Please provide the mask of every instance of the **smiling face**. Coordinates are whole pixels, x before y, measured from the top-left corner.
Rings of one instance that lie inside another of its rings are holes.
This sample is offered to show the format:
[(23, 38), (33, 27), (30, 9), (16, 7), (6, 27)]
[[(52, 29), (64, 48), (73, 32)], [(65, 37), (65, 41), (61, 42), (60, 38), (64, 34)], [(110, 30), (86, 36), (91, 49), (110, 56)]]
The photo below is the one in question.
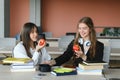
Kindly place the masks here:
[(78, 27), (78, 31), (82, 38), (85, 39), (89, 39), (89, 35), (90, 31), (89, 27), (84, 23), (79, 23)]
[(30, 35), (30, 39), (33, 41), (37, 41), (37, 39), (38, 35), (36, 27), (35, 27), (31, 30)]

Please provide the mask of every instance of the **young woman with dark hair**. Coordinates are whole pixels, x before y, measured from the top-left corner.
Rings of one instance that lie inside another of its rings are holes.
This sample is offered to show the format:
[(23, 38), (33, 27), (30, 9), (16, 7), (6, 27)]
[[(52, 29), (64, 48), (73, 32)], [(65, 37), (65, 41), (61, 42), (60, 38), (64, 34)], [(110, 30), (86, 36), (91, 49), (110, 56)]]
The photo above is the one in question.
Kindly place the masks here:
[(22, 29), (20, 36), (20, 41), (15, 47), (13, 51), (13, 57), (18, 58), (32, 58), (34, 62), (35, 65), (40, 64), (45, 61), (48, 60), (52, 59), (51, 58), (49, 54), (47, 52), (45, 48), (46, 42), (42, 45), (37, 44), (39, 43), (38, 36), (38, 29), (36, 25), (34, 23), (28, 22), (29, 23), (25, 23)]

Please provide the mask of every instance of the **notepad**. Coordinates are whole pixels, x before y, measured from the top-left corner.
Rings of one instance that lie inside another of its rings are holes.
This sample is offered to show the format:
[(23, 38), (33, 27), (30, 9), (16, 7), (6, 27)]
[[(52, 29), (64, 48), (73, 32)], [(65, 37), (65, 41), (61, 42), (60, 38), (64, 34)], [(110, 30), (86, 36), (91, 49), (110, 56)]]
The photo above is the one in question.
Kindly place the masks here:
[(52, 74), (58, 76), (73, 75), (77, 75), (77, 71), (75, 69), (69, 68), (56, 68), (52, 71), (51, 72)]

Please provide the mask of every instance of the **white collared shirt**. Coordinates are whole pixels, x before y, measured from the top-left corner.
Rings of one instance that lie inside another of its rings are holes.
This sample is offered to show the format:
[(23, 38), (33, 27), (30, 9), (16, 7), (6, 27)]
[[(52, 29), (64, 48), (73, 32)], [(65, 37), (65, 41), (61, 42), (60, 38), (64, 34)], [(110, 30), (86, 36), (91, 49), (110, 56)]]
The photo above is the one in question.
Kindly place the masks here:
[[(41, 49), (41, 52), (36, 52), (35, 49), (30, 48), (30, 53), (31, 51), (33, 62), (34, 60), (34, 65), (40, 64), (41, 63), (47, 60), (50, 60), (51, 58), (51, 57), (46, 50), (45, 47)], [(13, 57), (18, 58), (29, 58), (27, 55), (27, 53), (24, 46), (23, 47), (23, 42), (22, 41), (18, 43), (15, 47), (13, 51)]]

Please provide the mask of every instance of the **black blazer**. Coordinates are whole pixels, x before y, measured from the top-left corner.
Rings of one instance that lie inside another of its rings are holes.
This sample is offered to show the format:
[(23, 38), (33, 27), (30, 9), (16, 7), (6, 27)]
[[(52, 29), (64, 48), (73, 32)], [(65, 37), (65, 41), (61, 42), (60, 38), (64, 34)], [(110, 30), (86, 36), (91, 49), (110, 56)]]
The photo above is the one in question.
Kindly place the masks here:
[[(73, 45), (74, 40), (72, 41), (71, 42), (68, 46), (68, 47), (65, 52), (61, 55), (59, 57), (55, 58), (56, 64), (58, 66), (59, 66), (68, 61), (74, 56)], [(87, 55), (86, 53), (87, 57), (87, 61), (102, 61), (103, 60), (103, 56), (104, 44), (98, 41), (96, 41), (96, 52), (94, 53), (96, 53), (94, 58), (92, 60), (90, 57), (90, 52), (88, 49)], [(77, 66), (78, 66), (79, 63), (83, 61), (82, 58), (75, 58), (74, 65)], [(79, 44), (83, 52), (84, 52), (83, 45)]]

